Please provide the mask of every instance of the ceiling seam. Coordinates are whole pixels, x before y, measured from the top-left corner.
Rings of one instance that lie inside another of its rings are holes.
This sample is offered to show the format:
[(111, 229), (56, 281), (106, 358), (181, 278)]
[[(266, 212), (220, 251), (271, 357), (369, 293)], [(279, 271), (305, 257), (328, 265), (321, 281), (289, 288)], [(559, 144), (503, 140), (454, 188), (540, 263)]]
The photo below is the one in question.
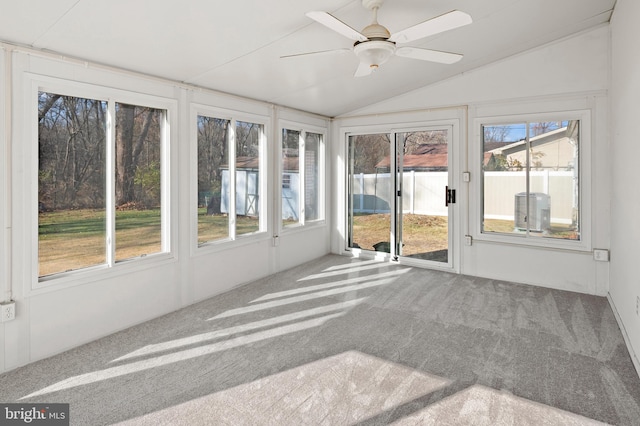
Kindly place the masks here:
[(194, 84), (124, 68), (98, 62), (92, 61), (42, 49), (38, 49), (31, 46), (17, 44), (0, 40), (0, 50), (15, 52), (27, 55), (32, 55), (51, 60), (55, 60), (73, 65), (126, 75), (135, 78), (140, 78), (161, 84), (172, 86), (178, 89), (187, 91), (208, 93), (214, 95), (224, 96), (244, 101), (254, 102), (269, 107), (273, 107), (283, 110), (293, 111), (306, 114), (313, 117), (325, 120), (331, 120), (332, 116), (288, 106), (272, 101), (254, 98)]
[(39, 46), (39, 41), (46, 36), (53, 27), (54, 27), (74, 9), (82, 0), (78, 0), (69, 8), (53, 23), (38, 36), (31, 45), (32, 47), (41, 48), (43, 47)]
[[(302, 26), (295, 29), (290, 32), (279, 37), (270, 42), (245, 53), (241, 56), (237, 56), (230, 60), (223, 63), (217, 65), (205, 71), (187, 79), (182, 81), (189, 84), (194, 81), (199, 79), (205, 76), (218, 68), (222, 67), (249, 56), (254, 53), (266, 48), (276, 43), (301, 31), (309, 26), (314, 24), (315, 21), (310, 20), (310, 22)], [(336, 10), (346, 8), (349, 3)]]

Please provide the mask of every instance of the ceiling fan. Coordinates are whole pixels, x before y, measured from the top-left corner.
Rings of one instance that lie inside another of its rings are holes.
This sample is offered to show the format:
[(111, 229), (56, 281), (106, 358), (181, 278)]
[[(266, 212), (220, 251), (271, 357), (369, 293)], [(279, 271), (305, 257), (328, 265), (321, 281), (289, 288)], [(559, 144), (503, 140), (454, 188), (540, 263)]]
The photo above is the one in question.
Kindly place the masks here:
[(362, 0), (363, 6), (372, 11), (373, 15), (372, 23), (359, 32), (333, 16), (327, 12), (317, 11), (308, 12), (306, 16), (342, 35), (355, 41), (352, 49), (341, 49), (284, 56), (282, 58), (309, 55), (314, 55), (348, 51), (353, 51), (360, 61), (359, 65), (355, 73), (356, 77), (367, 76), (388, 60), (393, 54), (402, 57), (448, 64), (454, 63), (463, 58), (461, 54), (445, 52), (408, 46), (397, 47), (396, 45), (413, 41), (466, 25), (472, 23), (472, 17), (466, 13), (456, 10), (444, 14), (428, 20), (393, 34), (377, 22), (377, 13), (384, 0)]

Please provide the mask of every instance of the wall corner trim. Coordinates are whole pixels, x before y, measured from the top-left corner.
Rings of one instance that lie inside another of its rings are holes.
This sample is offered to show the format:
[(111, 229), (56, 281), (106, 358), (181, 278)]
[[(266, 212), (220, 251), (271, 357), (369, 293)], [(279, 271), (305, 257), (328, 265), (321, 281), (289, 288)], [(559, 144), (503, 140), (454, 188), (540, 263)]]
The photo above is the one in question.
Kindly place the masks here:
[(640, 361), (632, 346), (629, 338), (627, 334), (626, 329), (617, 310), (610, 293), (606, 294), (610, 305), (622, 334), (633, 364), (639, 377), (640, 377)]

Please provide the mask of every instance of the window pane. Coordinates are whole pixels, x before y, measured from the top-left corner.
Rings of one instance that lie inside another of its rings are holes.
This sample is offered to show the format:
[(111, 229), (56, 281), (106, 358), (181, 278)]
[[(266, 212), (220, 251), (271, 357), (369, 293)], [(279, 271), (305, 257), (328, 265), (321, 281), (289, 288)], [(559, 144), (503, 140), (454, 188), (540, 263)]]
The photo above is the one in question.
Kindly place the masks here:
[[(579, 132), (579, 121), (555, 121), (553, 122), (537, 122), (529, 123), (531, 168), (530, 173), (530, 190), (532, 194), (536, 194), (536, 202), (529, 205), (530, 218), (529, 223), (530, 236), (539, 237), (576, 240), (580, 240), (579, 217), (579, 177), (578, 172)], [(542, 206), (538, 200), (542, 199)]]
[(320, 178), (319, 174), (320, 158), (322, 142), (322, 134), (306, 133), (305, 142), (305, 160), (304, 164), (305, 176), (304, 190), (305, 196), (305, 204), (304, 209), (306, 221), (311, 221), (321, 219), (320, 210), (320, 193), (319, 182)]
[(105, 102), (41, 92), (38, 99), (39, 119), (38, 125), (39, 157), (38, 194), (39, 198), (39, 275), (42, 276), (106, 263), (105, 182)]
[(260, 158), (261, 140), (263, 132), (262, 125), (238, 121), (236, 127), (236, 235), (241, 235), (260, 231), (259, 213), (260, 195)]
[(298, 224), (300, 220), (299, 215), (299, 195), (300, 191), (299, 178), (299, 150), (300, 132), (298, 131), (283, 129), (282, 142), (282, 216), (283, 226), (294, 224)]
[(398, 153), (398, 170), (403, 173), (398, 175), (401, 192), (402, 212), (398, 212), (397, 221), (402, 242), (398, 248), (398, 255), (446, 263), (449, 261), (449, 210), (443, 201), (443, 193), (448, 184), (449, 174), (448, 156), (450, 135), (447, 129), (441, 130), (417, 131), (397, 133)]
[(116, 103), (115, 189), (116, 221), (116, 244), (115, 257), (117, 261), (159, 252), (162, 250), (161, 239), (161, 164), (162, 130), (165, 115), (164, 111), (146, 107)]
[(483, 127), (484, 140), (483, 177), (483, 232), (513, 233), (528, 237), (579, 240), (579, 175), (578, 171), (579, 135), (579, 121), (534, 122), (511, 125), (495, 125)]
[(517, 124), (483, 126), (483, 157), (482, 161), (483, 179), (483, 215), (482, 232), (509, 233), (519, 233), (516, 222), (520, 225), (522, 219), (526, 217), (526, 202), (522, 205), (522, 200), (526, 199), (526, 168), (527, 162), (526, 139), (526, 124)]
[(391, 210), (394, 203), (394, 198), (390, 172), (390, 140), (388, 134), (372, 134), (366, 135), (349, 136), (349, 144), (350, 218), (349, 247), (390, 253), (391, 221)]
[(197, 116), (198, 140), (198, 243), (200, 244), (229, 237), (228, 206), (229, 195), (228, 144), (228, 133), (230, 121), (226, 120), (203, 116)]

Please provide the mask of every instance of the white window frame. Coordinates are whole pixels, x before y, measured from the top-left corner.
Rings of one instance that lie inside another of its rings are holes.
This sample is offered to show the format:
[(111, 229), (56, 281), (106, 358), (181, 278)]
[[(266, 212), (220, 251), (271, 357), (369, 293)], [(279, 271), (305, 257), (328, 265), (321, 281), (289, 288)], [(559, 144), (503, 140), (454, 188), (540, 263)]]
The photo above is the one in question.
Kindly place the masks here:
[[(197, 255), (229, 249), (229, 245), (242, 245), (268, 238), (268, 220), (269, 216), (268, 203), (268, 187), (267, 183), (269, 167), (267, 153), (270, 117), (254, 114), (197, 103), (190, 103), (190, 138), (192, 155), (190, 160), (192, 166), (190, 207), (191, 215), (191, 255)], [(197, 120), (198, 116), (204, 116), (221, 119), (229, 120), (228, 155), (230, 184), (228, 237), (199, 244), (198, 239), (198, 167)], [(259, 230), (252, 233), (236, 235), (236, 175), (235, 171), (236, 163), (236, 148), (235, 139), (236, 125), (238, 121), (257, 124), (262, 126), (262, 133), (260, 137), (259, 157), (260, 167), (258, 178), (259, 182), (259, 196), (258, 200), (259, 222)]]
[[(344, 226), (343, 253), (351, 253), (359, 256), (367, 250), (348, 246), (350, 236), (349, 211), (349, 138), (353, 136), (380, 134), (388, 134), (391, 145), (390, 156), (396, 156), (396, 145), (397, 135), (403, 133), (446, 129), (448, 133), (448, 185), (453, 188), (459, 188), (459, 179), (456, 170), (460, 167), (458, 163), (459, 159), (456, 153), (459, 148), (460, 118), (443, 117), (432, 117), (417, 123), (397, 123), (390, 126), (384, 125), (375, 125), (351, 127), (345, 127), (341, 129), (341, 137), (344, 142), (344, 175), (345, 189), (343, 201), (344, 205)], [(460, 204), (459, 201), (449, 205), (448, 212), (449, 227), (448, 232), (448, 248), (450, 255), (447, 263), (439, 265), (435, 262), (412, 259), (407, 257), (401, 258), (401, 263), (420, 266), (428, 263), (430, 268), (448, 271), (459, 271), (459, 255), (457, 249), (457, 242), (459, 238), (459, 214), (456, 206)], [(395, 244), (391, 244), (391, 253), (374, 252), (375, 258), (392, 258), (396, 255)], [(392, 214), (390, 220), (391, 233), (392, 240), (397, 240), (394, 230), (397, 226), (398, 214)], [(390, 173), (392, 188), (397, 188), (397, 173)]]
[(12, 90), (10, 81), (7, 77), (10, 73), (11, 60), (5, 60), (5, 50), (0, 46), (0, 88), (0, 125), (0, 189), (2, 193), (0, 197), (0, 272), (0, 300), (8, 300), (12, 298), (11, 275), (11, 264), (12, 260), (11, 239), (12, 220), (10, 207), (12, 191), (11, 185), (11, 158), (12, 150), (8, 143), (11, 139), (12, 121), (10, 99), (10, 95)]
[[(325, 222), (325, 170), (327, 129), (320, 127), (298, 122), (286, 120), (279, 120), (278, 133), (279, 148), (276, 150), (278, 155), (277, 168), (278, 189), (275, 195), (277, 200), (276, 215), (279, 230), (283, 233), (299, 228), (307, 228), (311, 226), (323, 225)], [(285, 129), (299, 132), (299, 147), (298, 156), (299, 160), (298, 199), (298, 214), (299, 220), (295, 223), (284, 226), (282, 222), (282, 177), (284, 172), (282, 162), (283, 140), (283, 132)], [(304, 202), (306, 198), (305, 179), (306, 170), (305, 165), (305, 159), (306, 137), (307, 133), (317, 134), (321, 136), (320, 145), (319, 143), (318, 174), (317, 178), (318, 184), (318, 218), (313, 220), (306, 220), (306, 216)]]
[[(471, 234), (475, 240), (481, 241), (556, 249), (561, 249), (579, 251), (589, 251), (593, 248), (591, 243), (592, 233), (591, 203), (592, 185), (591, 179), (592, 171), (592, 122), (590, 109), (577, 109), (575, 110), (562, 110), (550, 112), (534, 112), (510, 115), (489, 115), (482, 117), (478, 117), (473, 120), (473, 134), (470, 155), (473, 160), (470, 168), (472, 176), (477, 176), (471, 183), (472, 196), (475, 200), (471, 207), (471, 221), (470, 228)], [(483, 160), (483, 148), (484, 138), (482, 130), (484, 126), (516, 124), (538, 122), (566, 120), (580, 120), (579, 171), (578, 189), (579, 193), (579, 218), (580, 240), (575, 240), (533, 237), (522, 234), (514, 234), (487, 232), (482, 231), (484, 193), (482, 164)]]
[[(111, 274), (120, 274), (130, 272), (132, 268), (144, 268), (151, 264), (175, 260), (175, 251), (173, 242), (176, 238), (171, 221), (172, 211), (171, 171), (173, 167), (171, 140), (175, 135), (172, 125), (177, 118), (177, 100), (90, 84), (77, 82), (27, 73), (28, 99), (29, 112), (27, 116), (31, 143), (29, 149), (31, 159), (29, 167), (33, 184), (29, 204), (29, 221), (31, 225), (32, 269), (31, 290), (73, 285), (87, 281), (89, 276), (98, 279)], [(40, 277), (37, 265), (39, 261), (38, 244), (39, 237), (38, 222), (38, 171), (39, 167), (38, 138), (38, 92), (44, 92), (107, 102), (106, 154), (105, 166), (108, 173), (106, 181), (106, 263)], [(147, 107), (165, 111), (164, 121), (161, 131), (161, 252), (115, 261), (115, 196), (114, 192), (115, 178), (115, 103)]]

